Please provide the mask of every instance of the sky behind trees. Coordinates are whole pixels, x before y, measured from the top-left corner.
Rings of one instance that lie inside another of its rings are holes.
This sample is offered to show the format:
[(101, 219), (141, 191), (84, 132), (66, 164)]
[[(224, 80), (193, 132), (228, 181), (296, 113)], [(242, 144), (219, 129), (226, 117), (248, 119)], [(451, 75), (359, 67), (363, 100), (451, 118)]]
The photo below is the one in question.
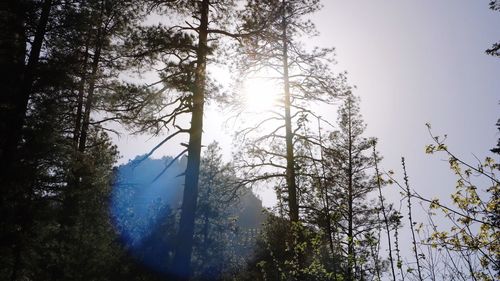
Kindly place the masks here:
[[(484, 51), (500, 38), (500, 15), (488, 8), (488, 1), (355, 1), (333, 1), (323, 1), (324, 8), (314, 15), (312, 19), (321, 34), (309, 44), (325, 47), (335, 46), (337, 63), (334, 67), (335, 72), (348, 71), (348, 83), (357, 87), (353, 92), (361, 97), (361, 111), (368, 126), (366, 135), (380, 138), (378, 147), (384, 158), (381, 165), (384, 170), (400, 171), (400, 156), (405, 156), (413, 186), (424, 195), (448, 197), (453, 188), (455, 179), (448, 171), (448, 163), (435, 156), (424, 154), (424, 146), (432, 142), (424, 123), (431, 123), (435, 134), (442, 135), (447, 134), (449, 147), (467, 160), (474, 161), (474, 155), (481, 159), (488, 154), (498, 138), (495, 124), (498, 118), (500, 94), (500, 64), (498, 58), (486, 55)], [(205, 145), (215, 140), (219, 142), (227, 159), (231, 158), (232, 122), (224, 122), (231, 113), (211, 104), (205, 114), (206, 119), (203, 140)], [(130, 136), (125, 133), (116, 139), (122, 157), (120, 162), (124, 163), (135, 156), (146, 152), (160, 141), (162, 137)], [(159, 149), (153, 156), (176, 155), (181, 147), (173, 142)], [(275, 199), (271, 189), (258, 191), (266, 206), (274, 205)], [(336, 110), (332, 107), (323, 107), (318, 110), (324, 118), (334, 122), (336, 118)], [(228, 82), (227, 71), (215, 70), (223, 82)]]
[(318, 29), (322, 34), (320, 38), (322, 44), (336, 46), (339, 68), (349, 71), (349, 80), (359, 88), (355, 91), (361, 98), (361, 110), (368, 125), (367, 135), (379, 137), (379, 148), (384, 158), (383, 165), (385, 169), (398, 169), (401, 156), (406, 155), (411, 177), (415, 179), (414, 186), (432, 197), (436, 187), (453, 188), (454, 177), (444, 178), (448, 164), (424, 153), (424, 146), (431, 142), (425, 123), (431, 123), (435, 134), (448, 134), (448, 146), (470, 161), (474, 159), (472, 153), (482, 159), (498, 138), (495, 123), (499, 116), (500, 84), (500, 65), (497, 58), (485, 55), (484, 50), (492, 45), (500, 36), (500, 19), (499, 14), (487, 9), (488, 1), (423, 1), (416, 2), (403, 1), (325, 1), (325, 7), (317, 16)]

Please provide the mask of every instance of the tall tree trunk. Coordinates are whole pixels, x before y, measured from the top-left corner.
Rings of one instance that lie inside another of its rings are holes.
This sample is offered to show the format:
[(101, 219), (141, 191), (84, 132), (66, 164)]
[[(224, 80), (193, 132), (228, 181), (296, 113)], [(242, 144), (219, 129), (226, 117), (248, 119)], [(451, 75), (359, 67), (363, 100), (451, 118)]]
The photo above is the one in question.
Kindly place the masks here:
[[(293, 143), (294, 135), (292, 131), (291, 104), (291, 99), (289, 75), (288, 50), (288, 42), (286, 12), (286, 1), (282, 0), (282, 41), (283, 45), (282, 54), (284, 93), (285, 121), (286, 156), (287, 163), (286, 168), (286, 180), (288, 192), (288, 197), (289, 217), (292, 224), (292, 231), (295, 231), (294, 224), (299, 223), (299, 211), (297, 195), (297, 191), (295, 173), (295, 159)], [(304, 278), (301, 270), (304, 262), (304, 256), (302, 252), (295, 247), (295, 243), (300, 243), (303, 239), (301, 230), (296, 230), (300, 233), (296, 233), (298, 241), (292, 241), (293, 249), (293, 253), (296, 259), (299, 269), (295, 276), (296, 280), (301, 280)]]
[(18, 94), (14, 95), (14, 110), (12, 113), (12, 119), (9, 125), (10, 128), (7, 133), (4, 151), (4, 159), (0, 159), (7, 165), (14, 162), (18, 144), (21, 138), (22, 128), (24, 125), (30, 97), (32, 91), (35, 74), (35, 71), (39, 61), (41, 49), (44, 39), (52, 5), (52, 0), (44, 0), (42, 7), (41, 14), (35, 33), (34, 39), (32, 43), (27, 65), (25, 68), (22, 81), (22, 86)]
[(18, 204), (23, 195), (18, 193), (20, 193), (19, 187), (15, 182), (15, 165), (12, 160), (16, 154), (14, 150), (18, 145), (12, 145), (13, 133), (12, 123), (15, 123), (16, 111), (16, 99), (22, 88), (25, 63), (26, 42), (25, 25), (25, 1), (13, 0), (7, 1), (0, 1), (0, 68), (1, 72), (0, 77), (0, 186), (2, 190), (0, 193), (0, 213), (2, 218), (0, 222), (0, 251), (9, 247), (16, 253), (17, 226), (17, 216)]
[(351, 103), (349, 103), (347, 108), (348, 112), (348, 238), (348, 265), (347, 280), (351, 281), (355, 279), (353, 275), (354, 271), (355, 259), (354, 246), (353, 223), (353, 216), (354, 218), (353, 209), (353, 182), (352, 149), (352, 145), (351, 110)]
[(289, 75), (288, 54), (288, 45), (287, 28), (285, 0), (282, 1), (282, 40), (283, 46), (282, 53), (284, 92), (285, 121), (286, 137), (286, 157), (287, 161), (286, 172), (286, 180), (288, 191), (289, 216), (291, 222), (299, 222), (299, 212), (298, 207), (295, 174), (293, 139), (291, 112), (291, 101)]
[(191, 274), (191, 269), (190, 267), (193, 243), (194, 229), (198, 192), (198, 184), (200, 165), (201, 144), (202, 138), (206, 74), (206, 60), (208, 49), (207, 43), (208, 31), (209, 0), (203, 0), (201, 4), (200, 11), (199, 41), (197, 52), (197, 62), (195, 76), (195, 81), (192, 106), (190, 137), (188, 147), (188, 160), (185, 175), (185, 181), (179, 226), (177, 244), (173, 261), (173, 268), (178, 276), (179, 280), (188, 280)]
[(94, 56), (93, 58), (91, 76), (89, 82), (89, 88), (87, 94), (85, 105), (85, 109), (83, 117), (83, 121), (81, 130), (80, 134), (79, 145), (78, 144), (79, 151), (83, 153), (85, 150), (88, 134), (90, 123), (90, 114), (92, 110), (94, 97), (95, 87), (96, 82), (97, 78), (97, 73), (99, 69), (99, 65), (101, 54), (102, 45), (101, 38), (102, 33), (101, 28), (99, 28)]
[(80, 139), (81, 127), (83, 115), (83, 105), (84, 99), (85, 85), (87, 77), (87, 66), (89, 53), (88, 52), (90, 42), (87, 40), (85, 48), (84, 59), (83, 57), (81, 80), (78, 87), (77, 106), (76, 104), (77, 110), (75, 118), (75, 126), (73, 132), (73, 144), (76, 150), (78, 149), (79, 139)]
[[(101, 60), (101, 53), (104, 42), (106, 36), (106, 32), (103, 28), (103, 23), (104, 21), (106, 0), (102, 0), (101, 2), (99, 19), (97, 24), (98, 28), (94, 44), (94, 53), (92, 61), (91, 71), (90, 78), (88, 82), (89, 86), (85, 103), (85, 110), (83, 116), (82, 124), (80, 133), (80, 137), (78, 146), (78, 150), (82, 153), (85, 151), (88, 134), (90, 123), (90, 116), (94, 102), (94, 98), (95, 86), (99, 69), (99, 64)], [(89, 36), (90, 41), (91, 36)]]
[(2, 73), (2, 77), (12, 81), (2, 81), (2, 85), (0, 110), (1, 125), (0, 138), (0, 184), (3, 190), (0, 202), (2, 206), (2, 217), (8, 225), (1, 225), (2, 228), (16, 229), (14, 231), (4, 230), (6, 234), (10, 234), (4, 242), (12, 249), (13, 261), (10, 278), (12, 280), (19, 280), (23, 267), (23, 254), (28, 246), (26, 240), (31, 235), (33, 220), (32, 197), (33, 191), (31, 183), (23, 183), (19, 181), (23, 176), (18, 169), (19, 160), (18, 147), (21, 138), (33, 85), (52, 5), (52, 0), (45, 0), (42, 5), (40, 18), (37, 25), (30, 51), (27, 65), (25, 66), (26, 39), (25, 28), (25, 1), (4, 1), (0, 4), (1, 30), (3, 39), (0, 40), (0, 57), (2, 68), (7, 73)]
[(325, 207), (324, 214), (326, 218), (326, 232), (328, 236), (328, 240), (330, 249), (332, 256), (334, 280), (337, 280), (337, 262), (335, 258), (335, 248), (333, 238), (333, 231), (332, 224), (330, 216), (330, 204), (329, 200), (327, 187), (324, 183), (326, 178), (325, 163), (323, 151), (322, 133), (321, 131), (320, 118), (318, 118), (318, 131), (320, 150), (321, 167), (322, 173), (322, 178), (319, 182), (322, 195)]
[[(0, 32), (2, 35), (0, 38), (0, 67), (1, 71), (0, 80), (1, 84), (0, 99), (0, 171), (1, 175), (9, 173), (4, 169), (10, 165), (8, 154), (14, 154), (11, 143), (13, 142), (12, 126), (16, 116), (16, 104), (15, 100), (21, 91), (23, 83), (23, 78), (25, 62), (26, 41), (25, 26), (25, 6), (23, 1), (15, 0), (0, 1)], [(4, 179), (3, 175), (0, 179)]]

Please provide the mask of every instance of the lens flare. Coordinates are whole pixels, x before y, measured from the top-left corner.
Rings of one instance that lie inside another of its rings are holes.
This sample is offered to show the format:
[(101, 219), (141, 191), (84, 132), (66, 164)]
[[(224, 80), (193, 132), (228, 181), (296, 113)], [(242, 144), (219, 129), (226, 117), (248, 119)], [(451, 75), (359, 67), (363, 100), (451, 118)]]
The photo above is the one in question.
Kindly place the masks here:
[(243, 87), (242, 87), (245, 109), (250, 112), (263, 112), (268, 111), (276, 107), (280, 99), (280, 90), (274, 81), (270, 79), (260, 78), (247, 78), (243, 83)]
[(111, 198), (110, 210), (112, 219), (123, 244), (130, 254), (145, 266), (160, 274), (173, 274), (167, 268), (175, 246), (175, 214), (174, 210), (178, 209), (182, 196), (183, 177), (177, 177), (185, 168), (181, 160), (178, 165), (174, 165), (156, 180), (154, 180), (161, 172), (166, 163), (172, 159), (168, 157), (161, 159), (147, 159), (138, 163), (141, 157), (137, 157), (135, 160), (119, 167)]
[[(185, 171), (187, 159), (183, 158), (172, 165), (165, 173), (161, 172), (173, 158), (167, 156), (162, 159), (148, 159), (141, 161), (142, 155), (125, 165), (118, 167), (115, 183), (111, 198), (110, 211), (115, 228), (129, 254), (141, 264), (168, 280), (179, 275), (179, 270), (171, 266), (175, 248), (178, 243), (178, 239), (184, 239), (177, 236), (179, 215), (184, 183), (184, 177), (180, 176)], [(193, 267), (197, 269), (196, 275), (203, 280), (219, 280), (224, 268), (228, 266), (228, 262), (237, 256), (241, 258), (252, 256), (258, 231), (265, 219), (262, 209), (262, 202), (250, 191), (242, 192), (237, 203), (224, 205), (226, 216), (223, 218), (213, 214), (217, 213), (212, 205), (208, 204), (207, 188), (204, 192), (199, 193), (197, 211), (200, 217), (203, 213), (205, 218), (198, 217), (195, 229), (195, 244), (193, 248)], [(224, 240), (218, 244), (214, 244), (214, 236)], [(210, 230), (211, 235), (203, 237), (203, 231)], [(211, 193), (213, 202), (219, 193)], [(218, 189), (213, 186), (212, 192)]]

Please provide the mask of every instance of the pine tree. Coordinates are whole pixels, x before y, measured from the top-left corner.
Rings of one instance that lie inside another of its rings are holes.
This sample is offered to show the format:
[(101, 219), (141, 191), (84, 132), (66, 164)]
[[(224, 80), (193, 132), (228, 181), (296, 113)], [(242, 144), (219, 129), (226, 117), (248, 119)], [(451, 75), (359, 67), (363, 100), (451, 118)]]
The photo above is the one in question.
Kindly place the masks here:
[[(2, 112), (5, 114), (2, 119), (4, 123), (1, 127), (3, 130), (0, 143), (1, 171), (7, 175), (12, 172), (8, 167), (18, 160), (15, 157), (19, 143), (22, 137), (22, 128), (26, 121), (26, 117), (28, 110), (28, 104), (33, 90), (33, 86), (38, 70), (38, 66), (49, 20), (52, 7), (52, 0), (45, 0), (40, 3), (35, 3), (38, 1), (8, 1), (2, 5), (3, 10), (5, 17), (3, 28), (10, 36), (7, 36), (4, 53), (11, 53), (11, 57), (6, 58), (7, 67), (12, 63), (15, 77), (6, 77), (14, 79), (6, 84), (9, 85), (13, 82), (19, 84), (8, 87), (8, 91), (2, 95)], [(40, 15), (36, 20), (28, 17), (28, 12), (31, 8), (32, 12), (38, 10)], [(30, 43), (29, 53), (27, 56), (27, 63), (25, 64), (26, 47), (28, 42)], [(33, 41), (28, 41), (29, 35), (33, 36)], [(29, 29), (30, 25), (35, 26), (33, 30)], [(1, 179), (5, 178), (3, 174)]]
[[(245, 58), (240, 67), (246, 75), (260, 71), (268, 72), (278, 83), (283, 90), (279, 106), (279, 111), (273, 109), (273, 113), (264, 115), (262, 121), (257, 121), (258, 127), (267, 128), (270, 133), (260, 132), (261, 137), (252, 140), (246, 155), (252, 158), (263, 159), (248, 168), (252, 169), (267, 166), (273, 169), (284, 170), (283, 175), (286, 180), (289, 218), (293, 222), (299, 222), (299, 212), (294, 145), (298, 139), (305, 137), (297, 133), (301, 128), (298, 120), (311, 113), (307, 106), (314, 102), (331, 102), (339, 95), (343, 94), (346, 89), (345, 81), (342, 75), (335, 77), (331, 72), (328, 65), (331, 61), (331, 54), (334, 49), (322, 49), (316, 48), (308, 52), (298, 40), (303, 35), (317, 34), (312, 21), (304, 19), (309, 15), (319, 10), (321, 5), (318, 0), (304, 1), (287, 0), (281, 1), (274, 1), (250, 1), (247, 7), (248, 12), (245, 14), (246, 26), (253, 26), (265, 23), (268, 28), (259, 33), (245, 44), (242, 52)], [(243, 130), (239, 133), (243, 140), (252, 132), (261, 129), (252, 127)], [(274, 144), (268, 144), (269, 150), (264, 151), (265, 141), (270, 141)], [(283, 141), (282, 146), (276, 144), (276, 140)], [(273, 176), (279, 177), (280, 171)], [(270, 155), (271, 159), (263, 155)]]
[[(113, 231), (107, 215), (106, 197), (109, 193), (112, 167), (117, 153), (102, 128), (91, 121), (90, 111), (95, 107), (92, 101), (92, 87), (102, 84), (97, 82), (92, 86), (85, 73), (96, 72), (92, 79), (101, 81), (117, 76), (116, 72), (120, 68), (115, 57), (119, 49), (111, 43), (124, 28), (125, 16), (129, 23), (133, 22), (130, 1), (18, 1), (17, 5), (8, 6), (6, 26), (22, 25), (22, 30), (14, 29), (13, 38), (24, 42), (9, 42), (10, 46), (19, 47), (18, 54), (28, 52), (25, 65), (23, 56), (21, 70), (14, 72), (19, 86), (2, 99), (2, 105), (10, 110), (2, 111), (6, 118), (2, 120), (2, 135), (0, 156), (2, 160), (1, 179), (4, 190), (2, 196), (2, 231), (2, 262), (10, 265), (0, 272), (2, 279), (16, 280), (36, 277), (40, 279), (94, 279), (98, 276), (109, 276), (110, 266), (122, 255), (113, 240)], [(101, 28), (95, 15), (108, 15), (106, 26), (107, 37), (96, 36)], [(96, 44), (102, 44), (101, 54), (106, 63), (101, 60), (96, 69), (90, 67), (96, 64), (97, 53)], [(86, 137), (78, 139), (75, 132), (84, 131)], [(6, 58), (5, 62), (14, 63), (13, 58)], [(76, 113), (85, 100), (86, 106)], [(79, 129), (77, 120), (83, 120)]]
[[(150, 7), (158, 13), (171, 19), (171, 14), (179, 15), (180, 23), (172, 22), (172, 27), (168, 28), (163, 25), (151, 26), (142, 30), (149, 38), (154, 40), (149, 43), (145, 43), (146, 49), (141, 52), (148, 62), (160, 63), (167, 66), (159, 72), (160, 81), (154, 84), (164, 85), (158, 92), (165, 94), (166, 98), (162, 104), (165, 113), (156, 113), (159, 117), (149, 125), (176, 130), (151, 151), (156, 150), (159, 146), (180, 134), (188, 134), (190, 138), (185, 148), (174, 160), (187, 153), (188, 159), (185, 174), (185, 185), (179, 225), (177, 249), (174, 256), (173, 267), (181, 280), (188, 278), (191, 274), (190, 265), (193, 246), (196, 206), (197, 206), (204, 110), (205, 102), (214, 99), (217, 95), (217, 89), (207, 73), (207, 63), (218, 59), (217, 48), (223, 37), (239, 40), (250, 33), (242, 34), (237, 26), (237, 2), (230, 0), (217, 2), (208, 0), (198, 1), (189, 0), (175, 1), (162, 1), (150, 0)], [(190, 123), (187, 128), (183, 128), (181, 124), (181, 118), (190, 118)]]
[(368, 201), (367, 195), (375, 190), (375, 177), (371, 171), (375, 164), (371, 152), (374, 140), (363, 136), (365, 126), (359, 111), (358, 100), (353, 96), (348, 96), (338, 111), (338, 122), (339, 130), (331, 133), (326, 141), (325, 159), (327, 172), (327, 192), (329, 200), (340, 215), (339, 220), (332, 222), (338, 230), (342, 245), (342, 250), (346, 258), (345, 271), (347, 280), (354, 280), (373, 273), (370, 264), (365, 264), (370, 256), (369, 248), (374, 239), (379, 222), (377, 216), (379, 210), (377, 203)]
[(273, 184), (278, 196), (280, 208), (287, 212), (292, 231), (297, 231), (290, 238), (288, 251), (293, 252), (288, 263), (294, 265), (290, 273), (291, 278), (304, 279), (311, 261), (305, 258), (306, 253), (300, 245), (306, 237), (307, 227), (300, 224), (308, 208), (307, 197), (311, 192), (309, 183), (312, 178), (317, 178), (307, 167), (319, 155), (309, 156), (305, 143), (317, 143), (317, 138), (309, 134), (309, 117), (317, 115), (309, 109), (315, 103), (331, 103), (339, 96), (345, 94), (348, 90), (343, 74), (335, 76), (328, 65), (333, 61), (332, 56), (333, 49), (314, 48), (310, 51), (299, 41), (302, 36), (316, 35), (316, 31), (313, 22), (304, 19), (321, 8), (319, 1), (308, 1), (275, 1), (250, 1), (244, 14), (246, 27), (258, 26), (265, 22), (266, 28), (245, 42), (240, 52), (243, 57), (239, 66), (242, 76), (264, 76), (277, 85), (280, 98), (271, 110), (260, 112), (258, 117), (250, 116), (254, 123), (236, 133), (236, 141), (241, 144), (238, 167), (243, 171), (247, 183), (266, 181)]
[(234, 169), (231, 163), (223, 163), (221, 150), (218, 144), (215, 142), (207, 146), (207, 150), (205, 151), (201, 160), (200, 177), (199, 185), (200, 190), (197, 207), (196, 219), (194, 253), (193, 256), (195, 261), (193, 265), (195, 275), (202, 279), (218, 280), (235, 268), (238, 264), (239, 260), (235, 252), (237, 243), (236, 238), (237, 207), (238, 209), (240, 199), (247, 190), (238, 184)]

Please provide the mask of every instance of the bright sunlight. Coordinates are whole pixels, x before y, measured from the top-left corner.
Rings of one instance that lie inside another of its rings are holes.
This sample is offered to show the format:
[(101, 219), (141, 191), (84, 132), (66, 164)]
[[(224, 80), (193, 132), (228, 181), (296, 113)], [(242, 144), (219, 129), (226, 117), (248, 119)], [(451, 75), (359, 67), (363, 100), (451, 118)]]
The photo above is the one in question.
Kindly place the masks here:
[(266, 78), (256, 77), (252, 77), (244, 80), (242, 87), (245, 110), (252, 112), (263, 112), (268, 111), (278, 105), (280, 98), (280, 94), (282, 91), (275, 81)]

